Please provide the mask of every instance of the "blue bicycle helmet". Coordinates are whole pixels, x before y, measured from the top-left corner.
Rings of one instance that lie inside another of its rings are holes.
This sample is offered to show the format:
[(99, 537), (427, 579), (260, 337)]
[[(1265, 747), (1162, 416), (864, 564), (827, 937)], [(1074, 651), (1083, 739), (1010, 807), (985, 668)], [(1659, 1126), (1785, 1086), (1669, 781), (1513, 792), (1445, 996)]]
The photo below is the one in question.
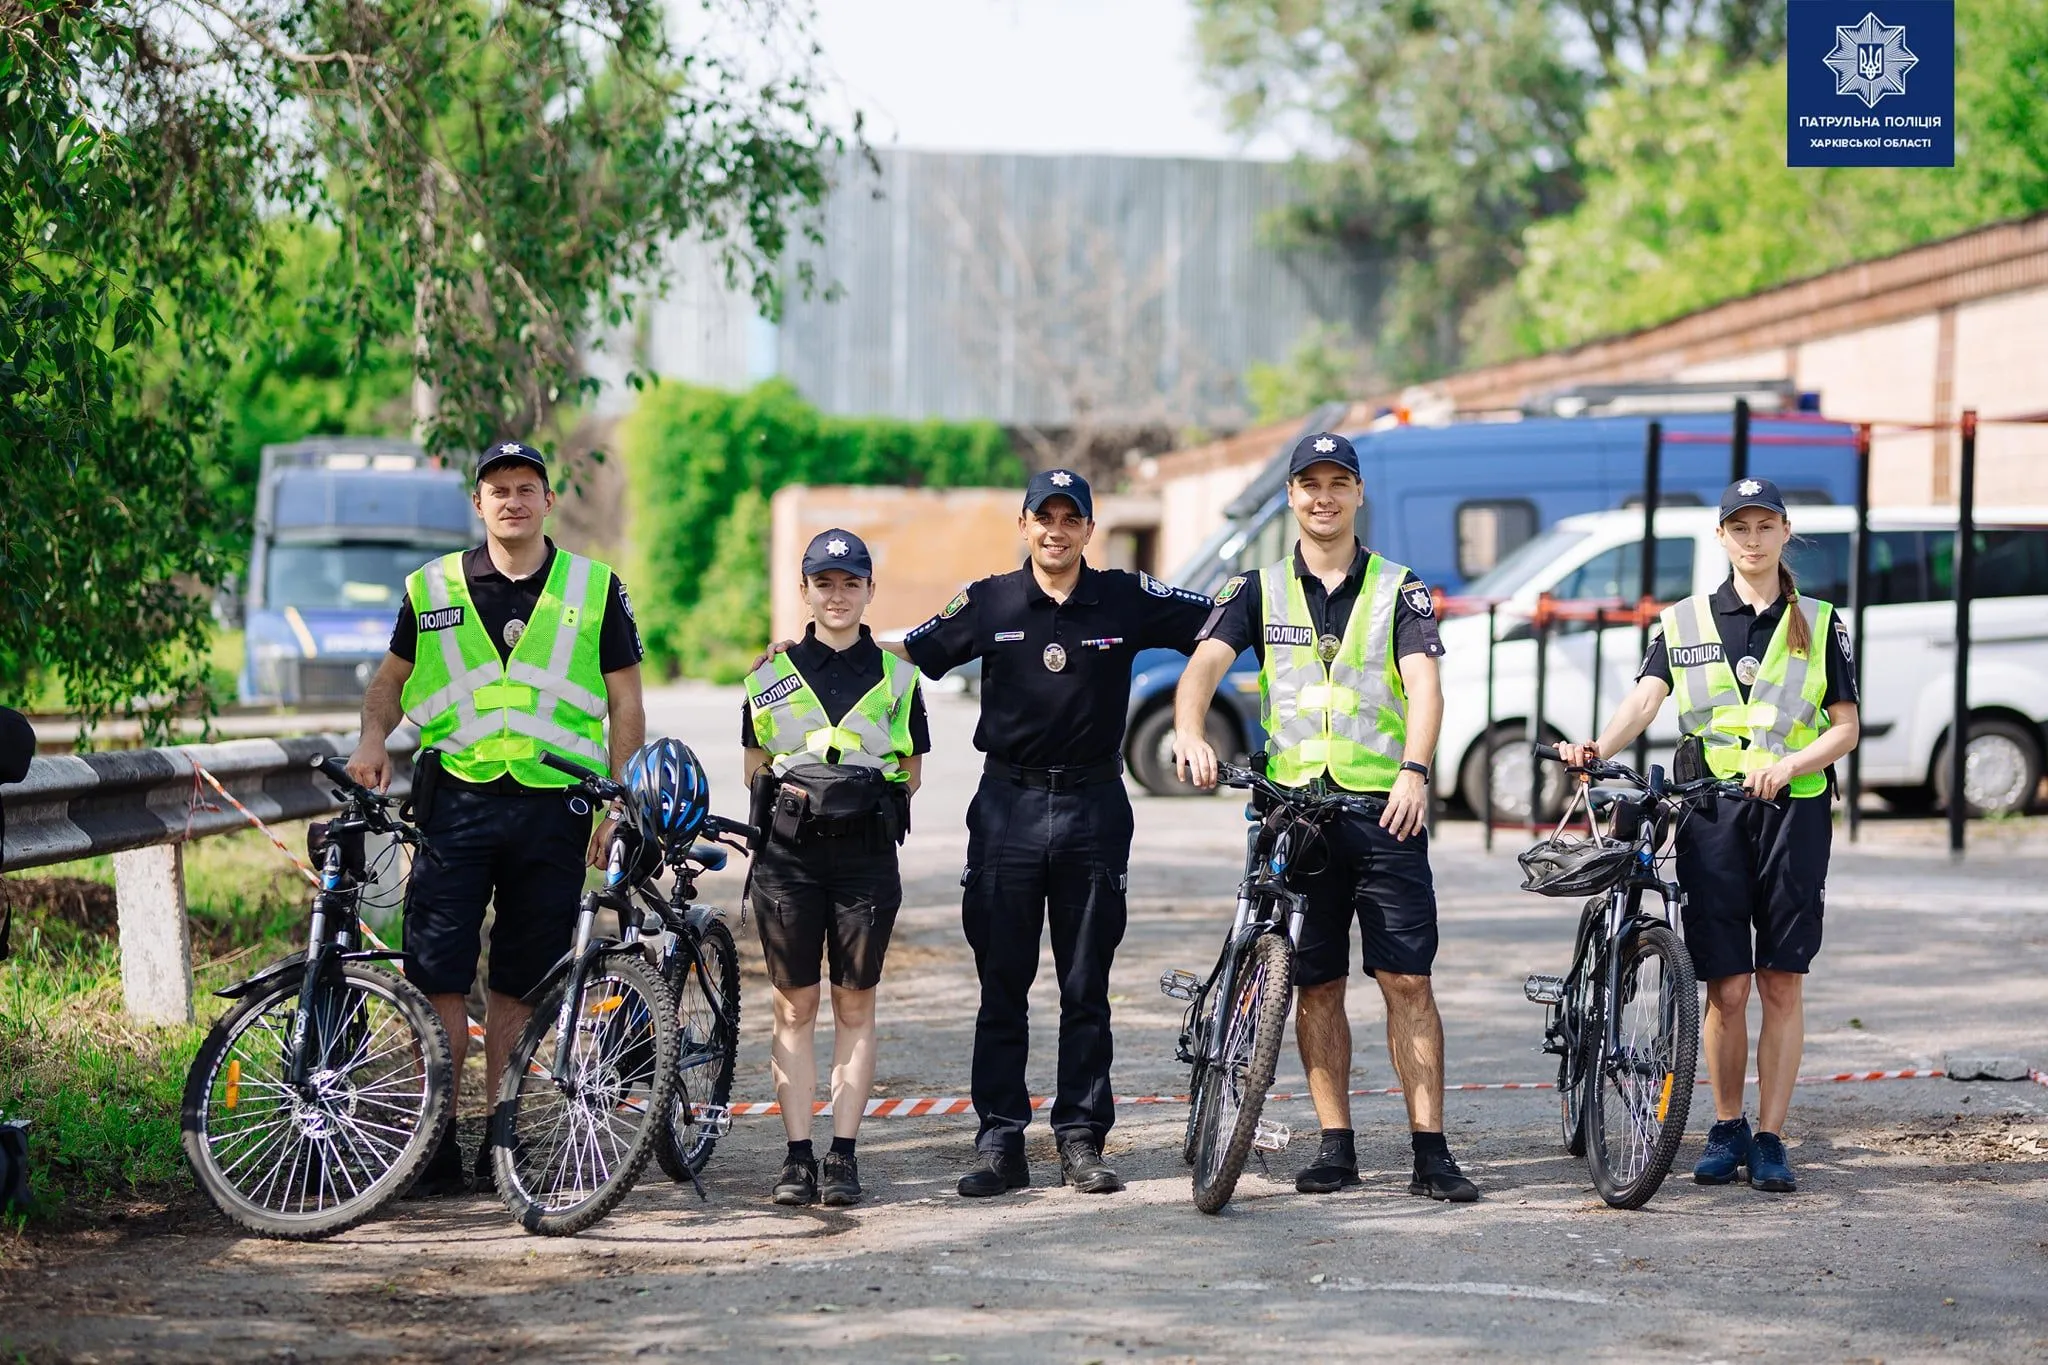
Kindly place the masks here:
[(632, 794), (636, 820), (654, 837), (670, 847), (686, 846), (699, 832), (709, 811), (709, 782), (699, 760), (688, 746), (671, 737), (642, 746), (628, 763), (624, 781)]

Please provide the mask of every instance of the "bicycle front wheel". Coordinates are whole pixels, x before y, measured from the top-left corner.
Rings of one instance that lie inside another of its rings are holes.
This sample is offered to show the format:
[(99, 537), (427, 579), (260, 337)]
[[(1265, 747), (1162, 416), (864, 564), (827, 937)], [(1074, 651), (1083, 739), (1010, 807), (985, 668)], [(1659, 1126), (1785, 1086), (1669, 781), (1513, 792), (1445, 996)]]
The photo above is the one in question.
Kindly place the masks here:
[(1281, 933), (1259, 934), (1240, 955), (1230, 999), (1220, 999), (1210, 1027), (1222, 1035), (1221, 1056), (1204, 1070), (1194, 1103), (1201, 1106), (1195, 1128), (1193, 1190), (1196, 1208), (1213, 1215), (1227, 1205), (1253, 1146), (1266, 1093), (1275, 1075), (1291, 993), (1293, 954), (1291, 945)]
[(1616, 999), (1607, 1002), (1615, 1023), (1603, 1031), (1588, 1082), (1586, 1114), (1589, 1159), (1596, 1187), (1606, 1203), (1618, 1208), (1640, 1208), (1654, 1195), (1669, 1171), (1686, 1126), (1696, 1071), (1700, 1029), (1697, 985), (1690, 958), (1677, 935), (1666, 925), (1654, 924), (1635, 929), (1621, 944)]
[(182, 1147), (199, 1186), (226, 1217), (251, 1232), (282, 1239), (308, 1240), (335, 1234), (363, 1221), (410, 1186), (427, 1158), (452, 1102), (453, 1070), (448, 1039), (430, 1004), (418, 990), (392, 974), (356, 963), (340, 963), (324, 980), (309, 1012), (308, 1065), (303, 1084), (291, 1084), (292, 1042), (303, 978), (297, 971), (237, 1003), (209, 1032), (188, 1074), (181, 1111)]
[[(493, 1163), (499, 1190), (518, 1224), (542, 1235), (572, 1235), (598, 1222), (625, 1196), (653, 1156), (676, 1081), (677, 1039), (676, 1008), (665, 984), (643, 955), (613, 952), (596, 963), (571, 1008), (565, 1039), (560, 1020), (568, 984), (567, 977), (543, 996), (508, 1062), (492, 1124)], [(555, 1079), (557, 1059), (566, 1051), (563, 1081)]]
[(695, 1122), (696, 1105), (723, 1107), (729, 1104), (736, 1063), (741, 1002), (739, 968), (733, 936), (722, 920), (709, 920), (696, 944), (696, 961), (681, 951), (670, 956), (665, 976), (676, 1002), (679, 1031), (678, 1080), (655, 1152), (657, 1163), (672, 1181), (685, 1184), (707, 1164), (718, 1140), (716, 1125)]

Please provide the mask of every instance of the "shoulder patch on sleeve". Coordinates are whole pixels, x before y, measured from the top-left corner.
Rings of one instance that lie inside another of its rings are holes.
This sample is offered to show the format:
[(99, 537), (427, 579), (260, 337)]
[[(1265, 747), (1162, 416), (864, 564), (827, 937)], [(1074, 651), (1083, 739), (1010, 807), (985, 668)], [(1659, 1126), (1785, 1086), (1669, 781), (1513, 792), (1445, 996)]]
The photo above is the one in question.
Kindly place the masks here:
[(1402, 590), (1402, 595), (1405, 602), (1416, 615), (1423, 617), (1432, 617), (1434, 613), (1434, 605), (1430, 591), (1426, 584), (1418, 581), (1407, 584)]
[(1838, 642), (1845, 660), (1854, 663), (1854, 657), (1849, 630), (1844, 620), (1838, 614), (1834, 620), (1834, 627)]
[(950, 618), (958, 614), (969, 603), (969, 590), (963, 587), (940, 611), (939, 616), (942, 619)]
[(1215, 605), (1221, 606), (1232, 600), (1246, 584), (1246, 577), (1242, 574), (1231, 577), (1214, 598)]
[(1146, 572), (1141, 571), (1139, 577), (1144, 590), (1149, 594), (1160, 597), (1168, 597), (1172, 592), (1172, 588), (1158, 579)]
[(615, 579), (615, 584), (619, 601), (629, 621), (635, 621), (636, 619), (630, 597), (624, 584)]

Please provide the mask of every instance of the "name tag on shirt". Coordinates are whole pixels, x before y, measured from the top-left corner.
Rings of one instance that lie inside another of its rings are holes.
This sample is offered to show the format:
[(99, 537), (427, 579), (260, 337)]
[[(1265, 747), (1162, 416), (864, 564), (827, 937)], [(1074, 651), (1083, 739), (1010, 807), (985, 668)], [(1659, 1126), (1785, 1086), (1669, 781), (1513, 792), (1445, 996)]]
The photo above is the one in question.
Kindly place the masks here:
[(1296, 646), (1308, 645), (1315, 641), (1315, 633), (1311, 627), (1279, 624), (1268, 624), (1265, 628), (1265, 637), (1268, 644)]
[(1002, 643), (1022, 641), (1025, 637), (1025, 631), (1004, 631), (995, 633), (994, 638), (996, 642)]
[(430, 632), (459, 626), (464, 618), (464, 608), (460, 606), (452, 606), (445, 608), (426, 611), (418, 613), (417, 628), (418, 632)]

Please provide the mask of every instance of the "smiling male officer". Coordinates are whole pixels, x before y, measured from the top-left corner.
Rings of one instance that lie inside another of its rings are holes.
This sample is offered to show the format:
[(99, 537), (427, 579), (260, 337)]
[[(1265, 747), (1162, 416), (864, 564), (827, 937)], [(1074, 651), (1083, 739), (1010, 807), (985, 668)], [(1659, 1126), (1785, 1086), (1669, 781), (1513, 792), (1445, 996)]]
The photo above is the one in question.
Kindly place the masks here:
[(932, 679), (977, 657), (982, 660), (982, 706), (974, 744), (987, 754), (982, 783), (968, 813), (969, 841), (963, 884), (963, 924), (981, 983), (971, 1080), (981, 1162), (958, 1182), (964, 1197), (994, 1196), (1031, 1183), (1022, 1143), (1032, 1113), (1025, 1073), (1028, 1048), (1027, 1001), (1048, 920), (1061, 999), (1057, 1084), (1050, 1120), (1059, 1147), (1063, 1182), (1089, 1194), (1120, 1190), (1123, 1182), (1103, 1160), (1101, 1146), (1113, 1123), (1109, 970), (1124, 931), (1132, 812), (1120, 775), (1133, 655), (1160, 646), (1188, 654), (1210, 610), (1210, 599), (1138, 573), (1091, 568), (1082, 557), (1094, 529), (1091, 488), (1079, 474), (1062, 468), (1030, 479), (1017, 525), (1030, 557), (1025, 568), (975, 581), (905, 639), (906, 655)]

